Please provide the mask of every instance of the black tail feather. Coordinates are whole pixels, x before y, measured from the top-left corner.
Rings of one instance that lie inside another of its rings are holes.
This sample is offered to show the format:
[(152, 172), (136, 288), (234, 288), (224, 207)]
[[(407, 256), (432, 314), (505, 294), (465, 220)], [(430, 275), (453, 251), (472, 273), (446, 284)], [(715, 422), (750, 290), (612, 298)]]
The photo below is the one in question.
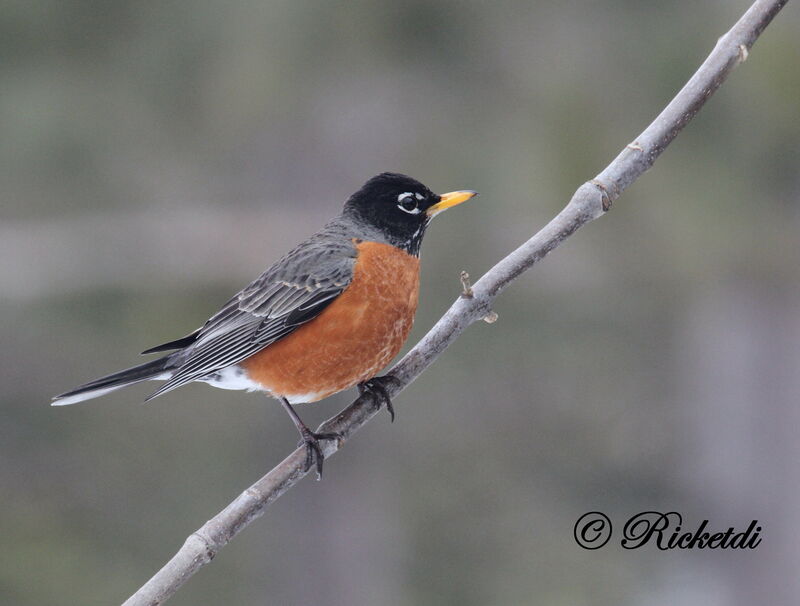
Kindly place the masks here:
[(102, 377), (87, 383), (67, 392), (58, 395), (53, 398), (53, 405), (62, 405), (69, 404), (99, 396), (128, 385), (155, 378), (171, 370), (173, 366), (170, 355)]
[(199, 331), (199, 329), (194, 332), (182, 338), (172, 341), (153, 347), (141, 352), (142, 355), (178, 349), (182, 349), (190, 345), (196, 341)]

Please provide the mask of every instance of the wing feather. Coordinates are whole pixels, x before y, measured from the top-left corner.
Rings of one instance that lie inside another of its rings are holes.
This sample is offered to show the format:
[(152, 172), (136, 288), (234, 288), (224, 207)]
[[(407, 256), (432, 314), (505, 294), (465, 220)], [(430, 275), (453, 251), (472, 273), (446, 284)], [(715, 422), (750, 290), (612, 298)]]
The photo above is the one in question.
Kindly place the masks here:
[(318, 315), (346, 289), (352, 279), (357, 251), (351, 240), (338, 233), (326, 233), (322, 231), (290, 252), (257, 279), (229, 300), (198, 332), (195, 341), (177, 356), (179, 366), (170, 379), (147, 399), (151, 399), (166, 392), (240, 362), (289, 334)]

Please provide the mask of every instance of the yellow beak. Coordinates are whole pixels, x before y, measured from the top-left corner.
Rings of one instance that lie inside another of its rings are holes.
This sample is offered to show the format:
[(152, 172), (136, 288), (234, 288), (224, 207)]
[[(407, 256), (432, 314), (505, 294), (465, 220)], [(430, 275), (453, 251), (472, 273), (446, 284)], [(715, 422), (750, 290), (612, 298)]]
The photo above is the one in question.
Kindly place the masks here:
[(469, 190), (460, 190), (442, 194), (440, 201), (427, 209), (426, 214), (431, 218), (443, 211), (447, 209), (460, 204), (468, 200), (477, 195), (477, 192)]

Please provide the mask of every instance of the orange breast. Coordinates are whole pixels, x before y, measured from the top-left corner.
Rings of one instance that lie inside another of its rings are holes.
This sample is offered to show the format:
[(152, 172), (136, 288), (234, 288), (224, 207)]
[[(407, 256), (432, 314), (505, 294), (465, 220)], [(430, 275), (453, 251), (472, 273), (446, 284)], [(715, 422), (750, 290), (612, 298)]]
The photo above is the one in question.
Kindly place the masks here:
[(313, 320), (241, 363), (250, 378), (273, 395), (286, 397), (291, 403), (314, 402), (373, 377), (396, 356), (406, 339), (411, 328), (418, 301), (419, 281), (419, 259), (389, 245), (373, 242), (357, 243), (358, 254), (351, 283), (342, 294)]

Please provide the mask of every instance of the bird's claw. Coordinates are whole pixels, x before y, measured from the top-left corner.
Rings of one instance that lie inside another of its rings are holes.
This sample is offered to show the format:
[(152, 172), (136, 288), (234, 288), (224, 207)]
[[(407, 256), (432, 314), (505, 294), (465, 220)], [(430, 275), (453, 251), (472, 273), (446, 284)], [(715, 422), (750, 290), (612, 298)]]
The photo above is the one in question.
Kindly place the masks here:
[(359, 393), (363, 395), (366, 392), (371, 392), (380, 402), (384, 404), (391, 417), (391, 422), (395, 421), (395, 414), (391, 399), (386, 388), (389, 384), (399, 385), (400, 381), (396, 377), (389, 375), (384, 376), (373, 378), (358, 384)]
[(341, 435), (337, 433), (315, 433), (309, 430), (301, 432), (302, 438), (298, 445), (299, 446), (305, 445), (306, 455), (304, 471), (308, 472), (316, 462), (317, 476), (320, 480), (323, 469), (324, 455), (319, 444), (319, 440), (337, 440), (341, 439)]

